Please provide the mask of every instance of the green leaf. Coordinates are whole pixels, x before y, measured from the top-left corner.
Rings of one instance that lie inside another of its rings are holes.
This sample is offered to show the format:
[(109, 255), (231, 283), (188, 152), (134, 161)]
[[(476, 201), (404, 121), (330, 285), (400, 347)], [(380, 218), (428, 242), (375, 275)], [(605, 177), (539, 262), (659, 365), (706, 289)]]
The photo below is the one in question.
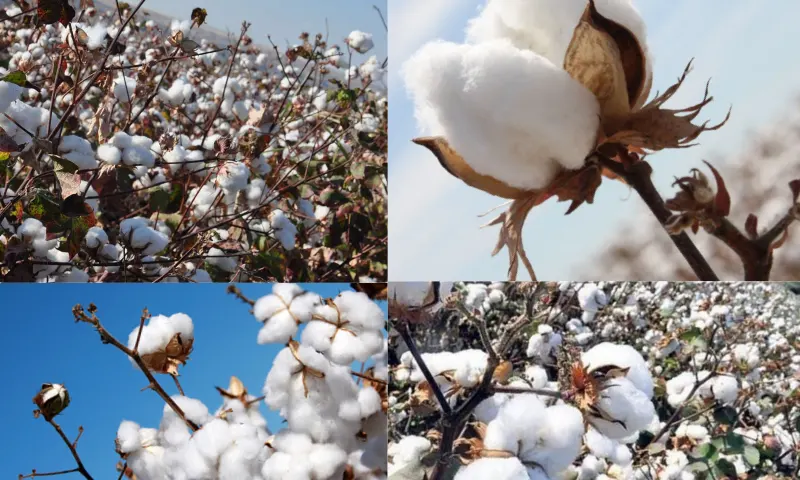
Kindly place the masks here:
[(760, 462), (760, 454), (757, 448), (749, 445), (745, 446), (743, 454), (745, 459), (750, 465), (757, 466)]
[(15, 84), (19, 86), (23, 87), (27, 84), (27, 79), (25, 73), (21, 71), (14, 71), (9, 73), (0, 79), (0, 81), (3, 81)]
[(714, 410), (713, 415), (716, 421), (726, 425), (731, 425), (737, 420), (738, 416), (737, 411), (733, 408), (729, 406), (722, 406), (724, 407), (719, 407)]
[(742, 453), (745, 446), (744, 438), (740, 435), (731, 432), (726, 435), (725, 440), (726, 447), (724, 452), (727, 454), (737, 454)]
[(0, 152), (0, 162), (4, 162), (6, 161), (10, 158), (10, 154), (7, 152)]
[(154, 211), (162, 211), (166, 209), (169, 204), (170, 200), (170, 194), (159, 188), (154, 191), (150, 194), (149, 202), (150, 208)]
[(721, 458), (716, 461), (714, 465), (715, 467), (722, 475), (727, 476), (732, 478), (736, 478), (737, 474), (735, 466), (729, 461)]
[(365, 164), (362, 162), (355, 162), (351, 164), (350, 171), (353, 177), (358, 180), (361, 180), (365, 178)]
[(680, 339), (684, 341), (690, 342), (696, 339), (702, 335), (702, 330), (696, 327), (694, 327), (681, 334)]
[(340, 192), (339, 190), (328, 187), (319, 194), (319, 202), (324, 205), (327, 206), (337, 205), (345, 203), (348, 201), (347, 197)]
[(712, 458), (718, 451), (716, 447), (711, 443), (705, 443), (700, 445), (694, 450), (693, 455), (697, 457), (702, 458), (707, 460)]
[(72, 174), (76, 173), (80, 169), (77, 165), (71, 161), (59, 156), (55, 155), (50, 155), (53, 160), (60, 168), (57, 168), (56, 171)]

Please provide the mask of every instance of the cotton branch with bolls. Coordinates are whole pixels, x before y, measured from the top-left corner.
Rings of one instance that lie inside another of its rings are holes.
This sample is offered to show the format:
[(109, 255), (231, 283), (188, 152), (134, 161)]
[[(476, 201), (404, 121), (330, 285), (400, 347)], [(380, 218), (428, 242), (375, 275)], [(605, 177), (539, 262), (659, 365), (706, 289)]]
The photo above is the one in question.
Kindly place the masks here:
[[(533, 1), (491, 0), (469, 25), (466, 45), (437, 41), (422, 47), (404, 66), (405, 81), (414, 99), (421, 128), (432, 135), (414, 140), (432, 151), (444, 168), (470, 186), (513, 201), (509, 209), (488, 225), (499, 225), (501, 232), (494, 254), (507, 247), (509, 255), (509, 279), (516, 279), (520, 261), (535, 280), (534, 268), (527, 257), (522, 240), (522, 228), (529, 211), (552, 197), (571, 202), (568, 214), (584, 203), (591, 203), (604, 177), (618, 180), (635, 189), (662, 224), (671, 226), (671, 211), (653, 185), (648, 154), (662, 150), (692, 147), (701, 134), (721, 128), (729, 117), (716, 124), (694, 121), (712, 100), (707, 87), (701, 102), (686, 108), (670, 109), (665, 106), (683, 84), (691, 68), (691, 62), (675, 84), (651, 98), (652, 68), (643, 21), (630, 3), (604, 0)], [(716, 280), (716, 276), (686, 233), (669, 228), (673, 240), (700, 280)]]
[[(271, 294), (252, 301), (234, 287), (229, 290), (255, 309), (251, 312), (264, 325), (258, 335), (258, 344), (283, 344), (266, 376), (261, 396), (252, 395), (240, 379), (232, 375), (227, 388), (215, 387), (221, 398), (221, 406), (215, 411), (185, 393), (178, 379), (180, 373), (191, 372), (191, 354), (197, 349), (208, 348), (209, 339), (198, 339), (194, 321), (184, 313), (151, 316), (146, 310), (124, 344), (105, 328), (94, 305), (73, 307), (76, 322), (88, 323), (99, 333), (101, 341), (125, 353), (148, 380), (148, 387), (165, 400), (159, 424), (153, 429), (125, 419), (119, 425), (115, 441), (120, 476), (136, 480), (277, 480), (289, 478), (323, 480), (386, 480), (387, 370), (384, 311), (366, 293), (347, 291), (327, 300), (294, 284), (275, 284)], [(34, 399), (38, 408), (35, 413), (53, 425), (72, 452), (78, 467), (64, 472), (31, 473), (28, 477), (76, 472), (91, 480), (77, 453), (77, 439), (71, 443), (53, 419), (71, 403), (65, 386), (46, 383)], [(284, 418), (287, 425), (278, 431), (270, 430), (259, 409), (261, 401)], [(168, 374), (179, 392), (171, 396), (158, 380)], [(290, 318), (293, 331), (284, 337), (286, 318)], [(301, 323), (303, 331), (293, 339)]]
[[(742, 478), (755, 474), (789, 479), (799, 466), (795, 450), (800, 443), (800, 387), (797, 349), (790, 340), (800, 332), (796, 298), (782, 284), (660, 283), (457, 283), (451, 292), (443, 292), (444, 306), (428, 317), (408, 316), (409, 307), (390, 303), (392, 379), (389, 392), (390, 422), (389, 473), (403, 479), (438, 478), (516, 480), (578, 479), (683, 480)], [(474, 303), (475, 291), (501, 292), (502, 299), (491, 304)], [(421, 287), (416, 299), (404, 288), (403, 299), (418, 305), (426, 293)]]

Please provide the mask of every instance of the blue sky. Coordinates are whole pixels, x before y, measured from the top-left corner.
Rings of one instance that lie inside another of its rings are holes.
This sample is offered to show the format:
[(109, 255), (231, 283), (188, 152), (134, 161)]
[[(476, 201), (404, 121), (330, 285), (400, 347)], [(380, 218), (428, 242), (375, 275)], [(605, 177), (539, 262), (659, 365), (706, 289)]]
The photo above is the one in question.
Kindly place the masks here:
[[(387, 49), (387, 33), (373, 5), (379, 6), (385, 18), (387, 14), (386, 0), (229, 0), (150, 0), (145, 2), (144, 7), (175, 18), (188, 19), (193, 8), (198, 7), (205, 8), (208, 13), (207, 22), (213, 27), (238, 34), (243, 20), (252, 23), (250, 35), (257, 44), (268, 45), (267, 34), (271, 35), (274, 42), (279, 46), (296, 42), (299, 35), (304, 31), (314, 34), (325, 33), (327, 19), (330, 36), (328, 41), (343, 46), (342, 40), (353, 30), (361, 30), (373, 34), (376, 48), (367, 55), (377, 55), (380, 60), (384, 60)], [(113, 5), (113, 0), (102, 0)], [(130, 5), (137, 2), (129, 0)]]
[[(707, 79), (712, 77), (711, 90), (717, 100), (703, 111), (702, 119), (721, 120), (730, 106), (734, 106), (731, 120), (722, 130), (701, 135), (700, 146), (687, 150), (653, 154), (656, 187), (667, 197), (673, 177), (685, 175), (705, 159), (725, 169), (725, 156), (737, 152), (760, 126), (779, 117), (800, 91), (800, 52), (794, 46), (795, 19), (800, 13), (800, 4), (794, 0), (759, 2), (748, 0), (672, 0), (634, 0), (648, 27), (648, 40), (654, 63), (654, 92), (673, 84), (691, 58), (695, 58), (694, 69), (687, 82), (667, 106), (678, 109), (700, 101)], [(398, 71), (406, 59), (425, 42), (438, 38), (461, 42), (466, 21), (475, 15), (484, 0), (389, 0), (392, 68), (390, 74), (390, 177), (391, 207), (389, 263), (391, 280), (486, 280), (505, 279), (507, 268), (506, 252), (490, 258), (498, 233), (496, 228), (479, 229), (489, 218), (477, 218), (480, 214), (502, 204), (503, 200), (473, 189), (446, 173), (427, 150), (409, 141), (418, 134), (412, 106)], [(540, 279), (563, 280), (573, 278), (577, 269), (602, 252), (615, 229), (639, 215), (647, 215), (639, 198), (624, 186), (605, 181), (592, 205), (584, 205), (568, 217), (562, 216), (569, 204), (550, 201), (534, 210), (528, 218), (524, 234), (526, 249)], [(520, 279), (528, 278), (521, 267)]]
[[(85, 430), (77, 446), (83, 460), (95, 479), (115, 478), (114, 467), (118, 458), (114, 450), (114, 440), (119, 423), (124, 419), (135, 421), (146, 427), (157, 427), (162, 415), (163, 401), (152, 391), (140, 391), (147, 383), (145, 377), (133, 367), (125, 355), (111, 345), (103, 345), (89, 324), (74, 322), (71, 309), (76, 303), (98, 305), (98, 316), (109, 331), (123, 342), (138, 324), (142, 309), (146, 307), (154, 314), (186, 313), (193, 319), (195, 327), (195, 348), (187, 365), (182, 367), (180, 381), (187, 395), (201, 400), (213, 411), (222, 404), (214, 386), (227, 387), (231, 375), (237, 375), (253, 395), (260, 395), (265, 379), (280, 345), (257, 345), (256, 338), (260, 325), (249, 312), (249, 307), (226, 292), (226, 285), (44, 285), (0, 284), (0, 298), (6, 300), (1, 334), (0, 362), (3, 366), (2, 393), (0, 400), (0, 449), (5, 460), (0, 463), (0, 478), (9, 479), (35, 468), (40, 472), (74, 468), (74, 462), (68, 450), (51, 426), (42, 419), (34, 419), (32, 399), (43, 383), (61, 383), (67, 386), (72, 400), (70, 406), (56, 420), (72, 440), (81, 424)], [(349, 284), (310, 284), (303, 287), (327, 298), (349, 289)], [(239, 285), (246, 296), (256, 299), (271, 292), (270, 285)], [(271, 431), (282, 429), (281, 417), (261, 404)], [(169, 376), (158, 376), (169, 394), (178, 393)]]

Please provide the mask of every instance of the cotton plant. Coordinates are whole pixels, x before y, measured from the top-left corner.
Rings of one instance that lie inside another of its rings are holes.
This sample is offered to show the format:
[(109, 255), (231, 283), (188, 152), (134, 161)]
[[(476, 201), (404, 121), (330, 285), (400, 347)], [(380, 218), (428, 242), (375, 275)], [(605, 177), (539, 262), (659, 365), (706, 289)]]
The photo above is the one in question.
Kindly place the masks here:
[[(58, 281), (62, 275), (94, 282), (132, 281), (191, 282), (210, 278), (216, 281), (252, 281), (373, 278), (386, 277), (386, 162), (388, 110), (385, 64), (369, 55), (376, 42), (369, 32), (354, 31), (335, 46), (319, 35), (302, 34), (298, 43), (279, 49), (254, 43), (246, 23), (234, 42), (201, 28), (208, 13), (166, 22), (135, 14), (132, 5), (121, 4), (122, 10), (88, 6), (76, 17), (66, 8), (58, 19), (55, 10), (39, 22), (36, 10), (23, 11), (16, 6), (4, 7), (0, 20), (0, 57), (7, 66), (0, 71), (0, 156), (10, 180), (4, 191), (14, 192), (0, 212), (1, 235), (8, 239), (26, 218), (39, 219), (58, 243), (48, 260), (66, 265), (43, 267), (37, 257), (7, 259), (0, 272), (6, 279)], [(169, 225), (168, 243), (154, 252), (124, 243), (121, 221), (134, 216)], [(103, 227), (110, 241), (99, 250), (82, 242), (89, 229)], [(213, 232), (228, 230), (228, 238), (221, 240)], [(70, 87), (77, 75), (87, 80)]]
[[(75, 319), (96, 329), (104, 343), (109, 343), (128, 356), (132, 364), (146, 376), (151, 388), (165, 402), (158, 422), (151, 427), (125, 418), (118, 425), (114, 447), (121, 460), (117, 466), (120, 475), (141, 480), (184, 480), (201, 478), (227, 480), (336, 479), (375, 480), (387, 479), (387, 417), (388, 349), (382, 333), (386, 318), (379, 305), (364, 292), (344, 291), (334, 298), (323, 299), (295, 284), (274, 284), (273, 293), (253, 302), (234, 287), (228, 291), (253, 306), (254, 315), (274, 324), (280, 314), (308, 322), (298, 340), (263, 336), (264, 330), (257, 334), (258, 343), (284, 345), (272, 362), (260, 397), (251, 393), (240, 379), (233, 375), (226, 387), (215, 387), (220, 396), (220, 406), (215, 410), (183, 390), (179, 378), (192, 374), (192, 353), (207, 343), (191, 317), (183, 313), (152, 315), (145, 309), (126, 341), (117, 339), (104, 325), (96, 305), (73, 307)], [(352, 343), (332, 349), (314, 346), (323, 329), (306, 336), (305, 332), (331, 316), (328, 309), (336, 307), (364, 340), (364, 345)], [(35, 414), (59, 429), (56, 420), (70, 404), (69, 390), (63, 384), (44, 384), (33, 400), (37, 407)], [(269, 426), (260, 408), (261, 401), (285, 419), (285, 425)], [(71, 443), (61, 434), (79, 463), (74, 471), (92, 479), (79, 457), (77, 442)], [(177, 393), (169, 395), (159, 379), (168, 374), (177, 387)], [(371, 329), (378, 331), (378, 342), (371, 341)], [(97, 246), (105, 240), (95, 231)], [(344, 356), (345, 348), (354, 349), (352, 354)]]
[[(791, 426), (800, 421), (798, 352), (789, 340), (800, 334), (799, 299), (788, 287), (777, 283), (521, 283), (496, 286), (506, 297), (502, 311), (466, 309), (467, 292), (487, 287), (484, 283), (466, 282), (448, 288), (447, 301), (423, 316), (417, 312), (427, 307), (409, 293), (390, 298), (390, 316), (394, 325), (389, 347), (395, 352), (389, 395), (390, 453), (415, 438), (426, 438), (425, 462), (398, 461), (398, 471), (406, 478), (454, 478), (563, 479), (690, 479), (757, 476), (790, 477), (798, 465), (794, 451), (800, 443)], [(592, 311), (592, 319), (584, 325), (581, 315)], [(458, 370), (475, 374), (455, 379)], [(424, 299), (425, 291), (420, 283), (416, 289)]]
[(604, 178), (618, 179), (637, 191), (670, 236), (682, 238), (674, 243), (700, 280), (718, 279), (684, 232), (704, 230), (738, 252), (747, 280), (769, 280), (770, 268), (758, 267), (760, 261), (771, 265), (772, 251), (784, 242), (780, 239), (797, 216), (800, 181), (791, 181), (792, 203), (782, 202), (781, 218), (770, 222), (775, 228), (759, 233), (755, 214), (743, 225), (748, 235), (747, 244), (738, 250), (739, 227), (721, 228), (731, 214), (731, 196), (719, 171), (707, 161), (675, 181), (676, 195), (666, 201), (652, 199), (653, 185), (649, 155), (663, 150), (689, 148), (704, 133), (720, 129), (731, 115), (717, 123), (695, 121), (712, 99), (707, 88), (700, 102), (689, 106), (666, 106), (685, 81), (691, 69), (691, 61), (677, 82), (660, 94), (651, 94), (655, 73), (645, 23), (631, 1), (606, 0), (538, 0), (524, 3), (516, 0), (486, 0), (475, 18), (469, 21), (464, 43), (436, 40), (423, 45), (402, 65), (404, 83), (414, 102), (416, 118), (424, 136), (413, 141), (429, 149), (448, 172), (471, 187), (512, 202), (508, 210), (489, 223), (501, 227), (496, 253), (507, 247), (509, 255), (509, 279), (515, 280), (521, 262), (533, 281), (537, 277), (523, 247), (522, 230), (529, 211), (553, 197), (571, 203), (568, 214), (585, 203), (591, 204)]

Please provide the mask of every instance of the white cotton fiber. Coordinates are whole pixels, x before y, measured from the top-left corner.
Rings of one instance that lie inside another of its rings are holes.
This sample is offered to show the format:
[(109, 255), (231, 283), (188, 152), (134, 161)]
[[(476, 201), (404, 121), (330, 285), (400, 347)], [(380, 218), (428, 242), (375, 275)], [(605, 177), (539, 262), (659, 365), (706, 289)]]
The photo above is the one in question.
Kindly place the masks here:
[(119, 76), (114, 80), (113, 89), (113, 94), (118, 101), (124, 103), (129, 103), (134, 94), (137, 83), (136, 79), (131, 77)]
[(297, 231), (296, 226), (291, 222), (283, 211), (279, 210), (273, 210), (269, 215), (269, 220), (273, 231), (272, 235), (280, 242), (284, 249), (289, 250), (293, 250), (295, 246)]
[(117, 443), (119, 451), (123, 453), (130, 453), (141, 448), (141, 445), (139, 436), (140, 426), (134, 422), (130, 421), (123, 421), (120, 425), (117, 432)]
[(98, 147), (96, 155), (98, 159), (104, 162), (112, 165), (116, 165), (120, 163), (122, 156), (120, 149), (116, 146), (112, 144), (103, 144)]
[(444, 135), (450, 143), (478, 173), (491, 176), (517, 188), (528, 189), (545, 187), (561, 168), (579, 169), (594, 144), (599, 123), (599, 105), (593, 94), (573, 79), (561, 68), (533, 52), (518, 49), (504, 40), (474, 45), (461, 45), (443, 42), (430, 43), (418, 51), (403, 67), (405, 82), (414, 99), (417, 119), (427, 134)]
[(292, 284), (273, 284), (273, 294), (259, 298), (254, 305), (253, 311), (256, 319), (264, 323), (258, 337), (258, 344), (275, 343), (285, 343), (294, 335), (300, 323), (305, 323), (309, 321), (316, 307), (322, 301), (318, 295), (311, 293), (305, 293), (299, 286)]
[(358, 52), (363, 54), (370, 50), (374, 47), (373, 36), (371, 34), (356, 30), (350, 33), (347, 38), (346, 41), (349, 46)]
[(597, 417), (591, 417), (591, 423), (602, 434), (612, 439), (621, 439), (632, 435), (648, 426), (655, 415), (655, 408), (649, 397), (640, 390), (627, 378), (614, 378), (608, 382), (608, 386), (603, 392), (598, 403), (598, 407), (616, 422)]
[(0, 112), (5, 112), (14, 101), (19, 99), (23, 92), (23, 88), (10, 82), (0, 81)]
[(498, 480), (531, 480), (526, 468), (516, 456), (509, 458), (481, 458), (459, 469), (454, 478), (456, 480), (483, 480), (487, 479)]
[(639, 352), (634, 348), (628, 345), (623, 345), (604, 342), (593, 347), (581, 355), (581, 360), (589, 371), (612, 365), (623, 369), (628, 368), (626, 378), (630, 381), (649, 398), (653, 397), (654, 383), (647, 364)]

